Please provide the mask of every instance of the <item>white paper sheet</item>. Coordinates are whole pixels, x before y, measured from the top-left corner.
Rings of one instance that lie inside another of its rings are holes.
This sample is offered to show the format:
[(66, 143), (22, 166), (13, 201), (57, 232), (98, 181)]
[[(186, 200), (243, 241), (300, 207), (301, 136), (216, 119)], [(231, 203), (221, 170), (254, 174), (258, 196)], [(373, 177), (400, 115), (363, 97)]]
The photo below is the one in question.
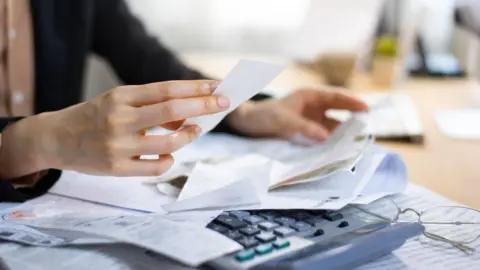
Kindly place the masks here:
[(258, 155), (247, 155), (226, 161), (219, 164), (209, 164), (197, 163), (181, 192), (178, 198), (179, 201), (194, 197), (200, 194), (215, 190), (234, 182), (246, 179), (250, 181), (255, 188), (253, 191), (261, 195), (267, 192), (272, 160)]
[[(364, 143), (355, 143), (355, 138), (361, 133), (366, 124), (363, 116), (353, 116), (335, 130), (331, 136), (323, 145), (323, 152), (313, 152), (310, 150), (304, 151), (303, 158), (298, 158), (294, 161), (286, 163), (282, 163), (274, 164), (273, 173), (270, 184), (270, 189), (275, 188), (288, 183), (288, 184), (311, 181), (311, 177), (300, 179), (296, 179), (301, 175), (309, 174), (329, 165), (337, 163), (322, 174), (324, 178), (333, 172), (344, 170), (350, 170), (361, 156), (365, 149), (372, 142), (367, 138)], [(352, 162), (343, 162), (340, 164), (337, 162), (344, 161), (354, 159)], [(321, 179), (318, 175), (315, 179)], [(360, 149), (356, 148), (360, 145)]]
[(154, 178), (140, 177), (117, 177), (95, 176), (77, 173), (70, 171), (63, 171), (61, 177), (54, 186), (50, 189), (50, 193), (106, 204), (134, 210), (138, 210), (158, 213), (163, 211), (162, 205), (175, 200), (159, 193), (154, 186), (142, 184), (148, 179)]
[[(150, 214), (151, 215), (133, 216), (115, 216), (111, 217), (99, 216), (87, 216), (69, 215), (27, 220), (17, 220), (18, 224), (26, 224), (30, 227), (40, 229), (45, 233), (45, 229), (51, 230), (50, 232), (59, 230), (63, 232), (78, 233), (83, 233), (100, 238), (110, 239), (119, 242), (131, 244), (139, 247), (148, 249), (176, 260), (190, 266), (196, 266), (229, 253), (242, 249), (240, 245), (234, 241), (229, 239), (218, 233), (196, 224), (192, 224), (183, 222), (177, 222), (166, 219), (162, 216)], [(192, 245), (191, 242), (194, 238), (199, 243), (210, 243), (207, 245)], [(44, 243), (32, 242), (29, 244), (40, 245), (45, 245)], [(65, 241), (65, 244), (71, 244), (71, 242)], [(10, 223), (3, 223), (4, 226)]]
[[(305, 208), (311, 209), (313, 208), (322, 209), (337, 210), (342, 208), (356, 200), (360, 203), (372, 196), (382, 197), (388, 195), (384, 193), (392, 194), (402, 192), (407, 181), (405, 166), (402, 160), (394, 154), (379, 150), (375, 147), (371, 147), (376, 150), (369, 150), (355, 167), (355, 174), (348, 172), (339, 172), (321, 180), (283, 187), (277, 190), (271, 191), (269, 195), (277, 197), (287, 198), (308, 199), (318, 202), (314, 207), (305, 204)], [(390, 181), (389, 185), (390, 189), (383, 189), (383, 186), (370, 185), (371, 180), (376, 180), (377, 183), (386, 177)], [(361, 200), (357, 197), (363, 193), (367, 194)], [(375, 177), (379, 172), (380, 176)]]
[(0, 246), (0, 269), (23, 270), (39, 270), (43, 269), (56, 270), (62, 270), (66, 269), (73, 270), (98, 269), (107, 270), (153, 270), (162, 269), (177, 270), (194, 269), (189, 267), (180, 265), (172, 261), (165, 257), (155, 254), (147, 250), (124, 244), (94, 246), (50, 248), (25, 246), (12, 243), (2, 243)]
[(237, 107), (261, 91), (277, 76), (281, 73), (284, 68), (283, 65), (274, 64), (244, 59), (242, 59), (222, 81), (212, 95), (222, 95), (228, 97), (230, 101), (230, 108), (223, 112), (215, 114), (192, 118), (187, 120), (184, 125), (198, 124), (202, 129), (202, 134), (205, 134), (218, 125), (223, 118)]
[(435, 115), (435, 120), (441, 132), (448, 137), (455, 139), (463, 139), (467, 140), (472, 139), (480, 139), (480, 125), (476, 124), (480, 122), (480, 109), (460, 109), (456, 110), (450, 110), (437, 112)]
[(406, 165), (396, 153), (389, 153), (381, 163), (366, 185), (361, 191), (359, 195), (352, 203), (355, 204), (367, 204), (386, 196), (401, 193), (407, 188), (408, 182), (408, 178)]
[(191, 198), (184, 199), (164, 206), (164, 211), (171, 212), (212, 209), (227, 209), (233, 207), (244, 207), (250, 205), (259, 203), (260, 199), (255, 192), (255, 187), (250, 179), (245, 179), (233, 182), (227, 185), (214, 190), (203, 193)]

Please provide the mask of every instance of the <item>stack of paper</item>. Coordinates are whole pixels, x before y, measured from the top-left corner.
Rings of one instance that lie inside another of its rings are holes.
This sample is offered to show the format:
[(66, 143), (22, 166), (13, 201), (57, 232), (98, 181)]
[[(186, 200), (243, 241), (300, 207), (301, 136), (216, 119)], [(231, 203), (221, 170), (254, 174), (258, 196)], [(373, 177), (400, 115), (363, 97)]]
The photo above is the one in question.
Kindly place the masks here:
[[(253, 152), (242, 154), (232, 153), (235, 158), (209, 163), (199, 161), (176, 188), (175, 194), (166, 192), (172, 184), (163, 176), (157, 186), (161, 193), (177, 200), (162, 207), (168, 212), (209, 209), (294, 209), (339, 209), (350, 203), (365, 204), (384, 196), (402, 192), (408, 183), (405, 165), (399, 156), (374, 144), (369, 139), (349, 144), (354, 151), (331, 152), (319, 146), (316, 150), (324, 149), (324, 152), (312, 150), (312, 147), (304, 148), (305, 157), (299, 160), (296, 154), (299, 147), (284, 141), (282, 146), (276, 141), (272, 142), (282, 154), (278, 160), (268, 154), (270, 145), (264, 140), (267, 151), (263, 156), (261, 147)], [(223, 135), (216, 135), (216, 144), (222, 143)], [(289, 150), (293, 153), (291, 162), (286, 157)], [(209, 145), (204, 142), (203, 146), (208, 150)]]
[[(374, 198), (402, 191), (407, 182), (404, 164), (398, 156), (375, 145), (372, 136), (365, 136), (364, 130), (368, 124), (368, 114), (357, 113), (346, 120), (330, 137), (326, 142), (303, 146), (293, 142), (277, 140), (251, 140), (223, 135), (204, 134), (193, 143), (173, 154), (176, 161), (174, 167), (162, 176), (146, 178), (95, 177), (65, 171), (62, 177), (51, 190), (51, 193), (132, 209), (160, 213), (169, 213), (198, 210), (219, 210), (245, 208), (313, 208), (338, 209), (350, 203), (365, 203)], [(198, 124), (205, 134), (214, 127), (232, 110), (266, 87), (283, 70), (281, 65), (245, 60), (241, 60), (220, 84), (214, 94), (221, 94), (229, 98), (232, 105), (228, 112), (188, 119), (185, 124)], [(152, 132), (149, 136), (161, 136), (162, 133)]]

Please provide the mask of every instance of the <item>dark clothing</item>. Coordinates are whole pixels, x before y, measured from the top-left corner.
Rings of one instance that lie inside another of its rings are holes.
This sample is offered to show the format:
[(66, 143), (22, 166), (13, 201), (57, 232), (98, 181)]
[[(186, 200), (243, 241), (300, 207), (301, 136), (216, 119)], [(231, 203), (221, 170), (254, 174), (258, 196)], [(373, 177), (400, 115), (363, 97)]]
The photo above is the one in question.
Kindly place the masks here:
[[(104, 58), (111, 66), (123, 83), (132, 85), (171, 80), (185, 80), (206, 78), (202, 74), (187, 67), (179, 61), (171, 51), (158, 42), (156, 38), (148, 35), (142, 23), (132, 15), (123, 0), (31, 0), (35, 54), (35, 113), (59, 110), (75, 104), (81, 101), (84, 76), (87, 57), (90, 53), (94, 53)], [(7, 183), (0, 180), (0, 201), (18, 200), (22, 198), (27, 199), (47, 191), (59, 177), (60, 172), (52, 169), (35, 187), (22, 195), (17, 194)], [(234, 132), (223, 122), (213, 132)], [(10, 120), (3, 118), (3, 127)], [(265, 98), (265, 96), (256, 96), (254, 100)]]

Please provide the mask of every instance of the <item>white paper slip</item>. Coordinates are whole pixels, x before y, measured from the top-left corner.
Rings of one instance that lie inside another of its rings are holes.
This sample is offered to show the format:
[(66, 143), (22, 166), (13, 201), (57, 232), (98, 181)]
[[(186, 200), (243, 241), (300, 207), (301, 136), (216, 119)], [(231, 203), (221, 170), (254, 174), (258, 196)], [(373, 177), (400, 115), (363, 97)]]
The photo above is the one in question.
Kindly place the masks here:
[(0, 269), (19, 270), (40, 270), (44, 269), (53, 270), (81, 270), (90, 269), (113, 270), (156, 270), (160, 269), (177, 270), (190, 270), (194, 268), (183, 266), (163, 256), (157, 255), (150, 251), (130, 245), (122, 244), (98, 245), (81, 247), (77, 246), (73, 247), (34, 247), (11, 243), (4, 243), (0, 245)]
[(480, 139), (480, 125), (477, 123), (480, 123), (480, 109), (460, 109), (454, 110), (443, 111), (436, 113), (435, 118), (437, 124), (442, 133), (447, 136), (454, 139)]
[[(191, 224), (183, 222), (175, 222), (158, 215), (128, 216), (107, 217), (103, 216), (84, 216), (80, 217), (69, 215), (58, 217), (37, 219), (24, 221), (30, 227), (44, 229), (56, 229), (68, 232), (81, 232), (108, 239), (110, 239), (148, 249), (183, 263), (190, 266), (196, 266), (229, 253), (242, 249), (239, 244), (217, 233), (197, 224)], [(210, 243), (207, 245), (192, 245), (192, 239), (199, 243)]]
[(398, 154), (393, 153), (389, 153), (381, 163), (368, 183), (360, 193), (360, 195), (351, 203), (356, 204), (367, 204), (386, 196), (401, 193), (407, 188), (408, 182), (407, 170), (406, 165)]
[(220, 84), (214, 92), (213, 95), (221, 95), (229, 98), (230, 102), (230, 108), (224, 112), (187, 119), (184, 125), (199, 125), (202, 129), (202, 135), (208, 132), (218, 125), (225, 116), (243, 103), (248, 100), (261, 91), (276, 77), (281, 73), (285, 66), (282, 65), (267, 63), (256, 61), (242, 59), (231, 71)]
[(163, 211), (162, 206), (166, 203), (173, 201), (173, 199), (158, 192), (154, 186), (142, 184), (148, 179), (152, 179), (154, 177), (121, 177), (99, 176), (88, 175), (70, 171), (63, 171), (61, 177), (50, 190), (49, 193), (70, 197), (124, 208), (133, 210), (137, 210), (157, 213)]

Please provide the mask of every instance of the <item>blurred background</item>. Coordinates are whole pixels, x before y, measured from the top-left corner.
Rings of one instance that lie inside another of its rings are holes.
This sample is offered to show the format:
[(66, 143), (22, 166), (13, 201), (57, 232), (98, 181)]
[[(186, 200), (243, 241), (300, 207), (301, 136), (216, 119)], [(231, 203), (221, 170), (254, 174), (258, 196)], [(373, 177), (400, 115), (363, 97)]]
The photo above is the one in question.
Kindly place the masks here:
[[(472, 56), (466, 54), (466, 34), (458, 30), (458, 20), (455, 15), (461, 6), (480, 1), (428, 0), (234, 0), (128, 0), (131, 9), (147, 26), (148, 31), (181, 55), (204, 54), (223, 54), (266, 55), (306, 64), (323, 71), (331, 72), (335, 69), (337, 74), (328, 74), (331, 84), (345, 85), (346, 76), (356, 71), (371, 72), (379, 85), (392, 86), (407, 75), (457, 76), (465, 70), (473, 73), (476, 69), (467, 62)], [(116, 80), (113, 75), (105, 75), (110, 71), (101, 63), (101, 59), (92, 58), (86, 84), (86, 97), (92, 97), (103, 91), (112, 87)], [(431, 65), (430, 70), (420, 66), (423, 62)]]

